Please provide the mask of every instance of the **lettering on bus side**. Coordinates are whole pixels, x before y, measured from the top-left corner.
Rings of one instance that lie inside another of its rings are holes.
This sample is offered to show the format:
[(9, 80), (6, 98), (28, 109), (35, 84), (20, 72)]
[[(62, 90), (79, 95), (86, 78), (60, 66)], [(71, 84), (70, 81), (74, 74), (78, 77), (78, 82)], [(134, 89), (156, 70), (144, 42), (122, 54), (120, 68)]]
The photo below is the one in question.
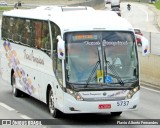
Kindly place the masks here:
[(40, 58), (34, 56), (33, 50), (30, 54), (27, 54), (26, 52), (26, 48), (24, 51), (24, 59), (25, 59), (29, 60), (38, 64), (40, 64), (44, 65), (44, 60)]

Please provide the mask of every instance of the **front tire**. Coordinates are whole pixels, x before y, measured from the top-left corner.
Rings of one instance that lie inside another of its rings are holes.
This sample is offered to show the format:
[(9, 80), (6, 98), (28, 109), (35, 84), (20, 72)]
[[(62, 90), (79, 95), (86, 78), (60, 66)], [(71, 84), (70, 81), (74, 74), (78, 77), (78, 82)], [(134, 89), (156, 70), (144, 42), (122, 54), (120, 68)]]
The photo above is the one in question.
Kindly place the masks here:
[(11, 80), (12, 88), (12, 92), (15, 97), (20, 97), (21, 95), (21, 91), (20, 90), (16, 88), (16, 79), (14, 74), (12, 74), (12, 79), (11, 77), (12, 82)]
[(48, 101), (48, 105), (49, 111), (52, 116), (52, 117), (57, 118), (61, 117), (61, 113), (62, 114), (56, 107), (55, 109), (54, 102), (54, 97), (52, 89), (50, 89), (49, 92)]

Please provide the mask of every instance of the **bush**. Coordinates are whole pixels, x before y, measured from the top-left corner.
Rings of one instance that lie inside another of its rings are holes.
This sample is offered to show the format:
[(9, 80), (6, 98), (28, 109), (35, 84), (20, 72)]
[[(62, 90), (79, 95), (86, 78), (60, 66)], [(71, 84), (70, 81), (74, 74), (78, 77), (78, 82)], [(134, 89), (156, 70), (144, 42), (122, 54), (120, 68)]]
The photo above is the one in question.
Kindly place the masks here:
[(9, 10), (13, 9), (13, 7), (3, 6), (4, 7), (0, 6), (0, 10), (2, 11)]
[(157, 0), (154, 5), (156, 6), (156, 8), (160, 10), (160, 0)]

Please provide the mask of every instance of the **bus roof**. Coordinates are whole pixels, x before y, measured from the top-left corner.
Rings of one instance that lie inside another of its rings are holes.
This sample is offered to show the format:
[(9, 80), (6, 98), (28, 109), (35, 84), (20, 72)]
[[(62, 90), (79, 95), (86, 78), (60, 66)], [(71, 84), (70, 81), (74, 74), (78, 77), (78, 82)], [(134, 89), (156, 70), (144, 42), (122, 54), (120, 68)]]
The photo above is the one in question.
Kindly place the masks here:
[[(13, 10), (4, 12), (3, 15), (8, 16), (18, 17), (25, 18), (37, 19), (42, 20), (48, 20), (52, 21), (58, 25), (62, 31), (78, 31), (103, 30), (110, 30), (129, 31), (134, 31), (131, 25), (127, 20), (123, 18), (118, 16), (115, 12), (111, 11), (101, 10), (94, 10), (93, 8), (89, 7), (88, 6), (88, 11), (86, 8), (85, 10), (83, 6), (76, 7), (78, 8), (75, 12), (74, 10), (73, 12), (74, 8), (72, 9), (68, 7), (68, 9), (64, 7), (62, 8), (63, 7), (51, 6), (43, 6), (33, 9), (25, 9), (27, 10), (17, 9)], [(63, 11), (66, 10), (68, 11)]]
[(86, 10), (94, 10), (94, 8), (87, 6), (66, 6), (60, 5), (62, 6), (40, 6), (34, 9), (37, 10), (44, 10), (53, 11), (56, 12), (54, 11), (60, 12), (69, 11), (73, 11)]

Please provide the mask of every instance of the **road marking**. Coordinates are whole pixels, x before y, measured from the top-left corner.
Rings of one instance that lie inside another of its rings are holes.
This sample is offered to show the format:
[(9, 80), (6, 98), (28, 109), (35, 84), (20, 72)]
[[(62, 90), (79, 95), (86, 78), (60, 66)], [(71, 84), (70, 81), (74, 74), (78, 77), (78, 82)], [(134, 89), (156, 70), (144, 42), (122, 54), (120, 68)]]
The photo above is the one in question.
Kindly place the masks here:
[(24, 119), (33, 119), (25, 115), (20, 115), (20, 117), (22, 117)]
[(0, 102), (0, 106), (4, 107), (5, 108), (10, 111), (14, 111), (16, 109), (14, 109), (9, 106), (5, 104)]
[(149, 19), (148, 11), (146, 11), (142, 9), (143, 11), (146, 15), (146, 20), (148, 23)]
[(160, 93), (160, 91), (153, 89), (142, 86), (141, 87), (147, 90), (152, 91), (159, 93)]
[[(10, 111), (14, 111), (16, 110), (7, 105), (1, 102), (0, 101), (0, 106), (1, 106), (5, 108)], [(25, 115), (20, 115), (20, 117), (22, 117), (24, 119), (33, 119)]]
[(146, 11), (140, 7), (138, 6), (137, 6), (139, 9), (143, 11), (146, 15), (146, 22), (150, 21), (149, 20), (149, 16), (148, 11)]

